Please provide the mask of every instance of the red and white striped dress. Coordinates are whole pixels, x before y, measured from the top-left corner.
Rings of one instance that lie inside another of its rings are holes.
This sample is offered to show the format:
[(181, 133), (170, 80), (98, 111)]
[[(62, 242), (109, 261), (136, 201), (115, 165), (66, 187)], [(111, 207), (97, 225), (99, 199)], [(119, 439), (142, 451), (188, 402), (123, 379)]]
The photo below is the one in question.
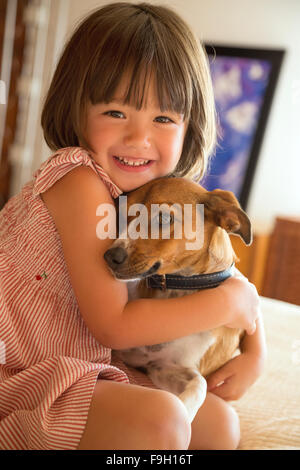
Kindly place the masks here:
[(115, 199), (122, 191), (112, 182), (101, 166), (94, 161), (87, 151), (77, 147), (69, 147), (58, 151), (47, 160), (34, 175), (34, 179), (23, 187), (21, 192), (9, 200), (0, 213), (0, 449), (76, 449), (83, 433), (92, 396), (97, 379), (103, 379), (154, 386), (144, 375), (129, 368), (120, 362), (115, 365), (111, 365), (111, 350), (98, 343), (83, 322), (69, 278), (64, 259), (61, 242), (53, 220), (40, 195), (71, 170), (81, 165), (89, 166), (106, 185)]

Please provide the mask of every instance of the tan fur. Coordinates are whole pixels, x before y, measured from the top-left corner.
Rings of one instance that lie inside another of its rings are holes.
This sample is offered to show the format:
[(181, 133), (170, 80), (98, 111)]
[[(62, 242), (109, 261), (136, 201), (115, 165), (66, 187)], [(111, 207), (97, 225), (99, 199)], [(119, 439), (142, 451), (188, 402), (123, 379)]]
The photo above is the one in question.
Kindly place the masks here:
[(206, 377), (218, 369), (232, 358), (234, 354), (237, 350), (239, 348), (240, 342), (244, 334), (243, 330), (237, 330), (229, 328), (223, 327), (218, 328), (212, 331), (212, 332), (217, 341), (212, 345), (201, 360), (199, 366), (199, 370), (202, 375)]

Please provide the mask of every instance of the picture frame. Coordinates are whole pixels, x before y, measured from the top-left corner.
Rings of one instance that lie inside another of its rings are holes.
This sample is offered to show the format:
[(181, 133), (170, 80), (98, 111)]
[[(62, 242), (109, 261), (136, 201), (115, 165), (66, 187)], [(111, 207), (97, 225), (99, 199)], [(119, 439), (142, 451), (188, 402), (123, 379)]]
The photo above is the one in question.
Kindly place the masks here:
[(204, 44), (208, 56), (213, 84), (218, 121), (218, 143), (215, 154), (211, 159), (207, 173), (200, 184), (210, 191), (217, 188), (233, 191), (245, 211), (246, 209), (255, 171), (279, 75), (285, 52), (283, 49), (266, 49)]

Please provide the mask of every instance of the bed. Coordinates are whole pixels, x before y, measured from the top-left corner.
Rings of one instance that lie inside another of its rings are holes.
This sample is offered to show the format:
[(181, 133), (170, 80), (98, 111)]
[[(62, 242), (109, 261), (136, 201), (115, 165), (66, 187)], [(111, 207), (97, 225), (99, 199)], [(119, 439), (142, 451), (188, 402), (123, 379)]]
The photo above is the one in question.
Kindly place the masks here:
[(268, 348), (268, 358), (264, 372), (257, 381), (241, 399), (231, 403), (239, 414), (241, 425), (241, 440), (239, 450), (300, 450), (300, 307), (295, 305), (267, 298), (261, 296), (261, 302)]

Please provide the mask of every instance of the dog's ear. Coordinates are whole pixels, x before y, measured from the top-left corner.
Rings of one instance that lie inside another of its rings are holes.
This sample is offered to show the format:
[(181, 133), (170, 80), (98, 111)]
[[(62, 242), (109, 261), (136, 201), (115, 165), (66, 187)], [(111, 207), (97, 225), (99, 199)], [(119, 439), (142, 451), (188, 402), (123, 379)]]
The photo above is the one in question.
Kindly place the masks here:
[(205, 204), (205, 208), (211, 213), (216, 224), (224, 229), (229, 233), (232, 233), (238, 235), (242, 238), (246, 245), (250, 245), (252, 241), (252, 233), (250, 220), (245, 212), (241, 208), (236, 198), (232, 192), (217, 189), (206, 193)]

